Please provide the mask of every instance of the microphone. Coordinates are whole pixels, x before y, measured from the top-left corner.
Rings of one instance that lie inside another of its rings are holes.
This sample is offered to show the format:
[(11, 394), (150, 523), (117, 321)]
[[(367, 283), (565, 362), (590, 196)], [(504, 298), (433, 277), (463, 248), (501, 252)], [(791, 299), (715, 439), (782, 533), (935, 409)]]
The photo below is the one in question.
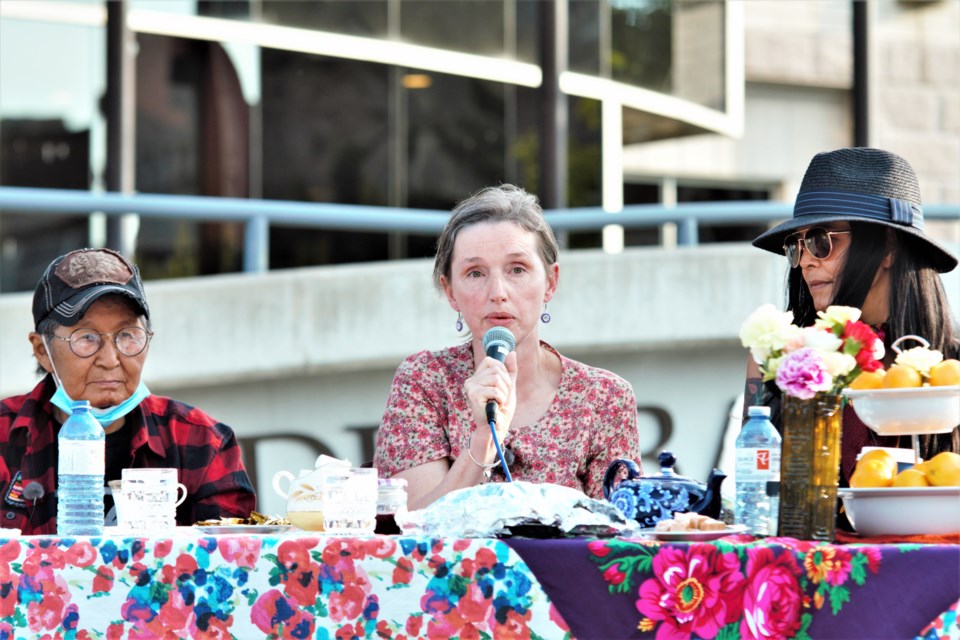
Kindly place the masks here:
[[(505, 362), (507, 354), (515, 349), (516, 341), (514, 337), (510, 331), (503, 327), (496, 326), (489, 329), (484, 335), (482, 343), (486, 355), (495, 359), (501, 362)], [(489, 401), (486, 406), (486, 416), (488, 422), (496, 422), (497, 403), (494, 401)]]
[(45, 495), (45, 491), (42, 485), (36, 481), (32, 481), (24, 487), (23, 496), (26, 500), (33, 500), (34, 503)]

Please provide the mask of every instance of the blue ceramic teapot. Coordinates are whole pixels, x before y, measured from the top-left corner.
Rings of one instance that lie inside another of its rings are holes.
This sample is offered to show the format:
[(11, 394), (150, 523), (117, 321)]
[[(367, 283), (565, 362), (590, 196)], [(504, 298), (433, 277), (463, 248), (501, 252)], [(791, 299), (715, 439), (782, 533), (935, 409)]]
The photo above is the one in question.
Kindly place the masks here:
[[(722, 509), (720, 487), (726, 474), (716, 468), (712, 471), (706, 484), (678, 475), (673, 470), (676, 460), (672, 452), (664, 451), (657, 456), (661, 467), (659, 474), (642, 476), (638, 465), (631, 460), (617, 459), (610, 463), (606, 472), (603, 485), (604, 497), (620, 509), (627, 518), (636, 520), (643, 528), (654, 527), (658, 521), (671, 518), (677, 512), (695, 512), (717, 519)], [(622, 466), (627, 469), (627, 477), (617, 482)]]

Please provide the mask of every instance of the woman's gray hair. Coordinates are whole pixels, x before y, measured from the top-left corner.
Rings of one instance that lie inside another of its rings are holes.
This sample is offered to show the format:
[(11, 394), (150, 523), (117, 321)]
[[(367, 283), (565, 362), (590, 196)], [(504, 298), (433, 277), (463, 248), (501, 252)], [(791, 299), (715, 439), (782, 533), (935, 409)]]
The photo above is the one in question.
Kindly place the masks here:
[(554, 233), (545, 219), (537, 197), (521, 188), (510, 184), (504, 184), (497, 187), (487, 187), (457, 204), (438, 240), (433, 275), (434, 283), (439, 292), (443, 290), (443, 278), (450, 279), (452, 255), (457, 236), (462, 229), (480, 223), (512, 222), (536, 235), (541, 259), (547, 268), (558, 261), (559, 248)]
[[(49, 350), (50, 339), (55, 335), (56, 329), (63, 325), (51, 317), (47, 317), (40, 322), (36, 329), (36, 333), (47, 338), (46, 345)], [(99, 299), (105, 299), (112, 298), (121, 301), (130, 300), (127, 296), (119, 294), (106, 294)], [(147, 332), (151, 332), (152, 330), (150, 319), (146, 316), (139, 314), (138, 319), (142, 321)], [(36, 371), (38, 376), (42, 377), (48, 374), (47, 370), (42, 367), (38, 359)], [(136, 309), (136, 305), (128, 304), (132, 309)]]

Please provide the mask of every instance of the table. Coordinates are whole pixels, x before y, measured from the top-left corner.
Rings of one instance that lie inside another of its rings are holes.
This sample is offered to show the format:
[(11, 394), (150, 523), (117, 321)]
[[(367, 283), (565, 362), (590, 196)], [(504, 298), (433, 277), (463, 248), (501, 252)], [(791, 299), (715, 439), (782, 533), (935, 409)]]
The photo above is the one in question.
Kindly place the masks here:
[(0, 538), (0, 640), (11, 638), (309, 638), (346, 640), (352, 638), (687, 638), (787, 637), (850, 638), (960, 638), (960, 545), (819, 545), (787, 539), (754, 540), (744, 535), (697, 543), (618, 539), (449, 539), (414, 537), (337, 538), (297, 531), (252, 535), (210, 535), (187, 528), (170, 535), (63, 539), (48, 535)]

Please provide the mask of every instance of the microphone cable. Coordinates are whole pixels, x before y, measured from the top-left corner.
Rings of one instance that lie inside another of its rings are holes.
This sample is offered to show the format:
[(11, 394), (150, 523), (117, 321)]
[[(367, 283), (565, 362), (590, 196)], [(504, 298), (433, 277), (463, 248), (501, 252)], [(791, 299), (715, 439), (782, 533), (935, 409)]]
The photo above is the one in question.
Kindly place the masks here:
[(495, 420), (490, 420), (489, 424), (495, 448), (505, 475), (507, 482), (513, 482), (512, 477), (510, 473), (509, 468), (502, 449), (499, 440), (496, 430), (496, 424)]

